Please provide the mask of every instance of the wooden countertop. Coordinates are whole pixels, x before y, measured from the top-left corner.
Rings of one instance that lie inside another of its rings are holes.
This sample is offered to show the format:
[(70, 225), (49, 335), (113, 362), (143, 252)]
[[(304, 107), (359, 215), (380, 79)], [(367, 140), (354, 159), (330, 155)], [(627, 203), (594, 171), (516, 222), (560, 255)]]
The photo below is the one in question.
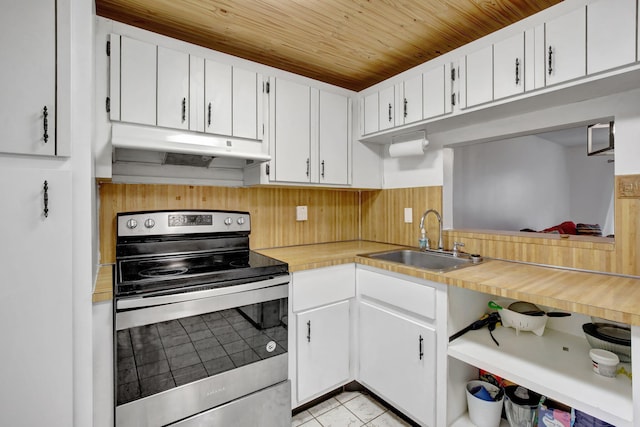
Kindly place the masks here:
[(397, 245), (363, 241), (348, 241), (344, 242), (328, 243), (255, 250), (262, 254), (289, 263), (289, 271), (293, 272), (298, 271), (356, 262), (356, 256), (359, 254), (377, 252), (395, 249), (402, 247)]
[(113, 291), (113, 264), (107, 265), (100, 265), (99, 268), (94, 290), (92, 298), (93, 303), (108, 301), (112, 299)]
[[(306, 270), (353, 262), (407, 275), (502, 297), (527, 301), (554, 308), (636, 325), (640, 325), (640, 278), (629, 277), (540, 266), (497, 260), (487, 260), (482, 264), (445, 273), (433, 273), (418, 268), (357, 256), (362, 254), (400, 248), (396, 245), (363, 241), (340, 242), (255, 250), (265, 255), (287, 262), (291, 272)], [(96, 294), (101, 288), (100, 301), (111, 298), (112, 265), (101, 267), (96, 286)]]

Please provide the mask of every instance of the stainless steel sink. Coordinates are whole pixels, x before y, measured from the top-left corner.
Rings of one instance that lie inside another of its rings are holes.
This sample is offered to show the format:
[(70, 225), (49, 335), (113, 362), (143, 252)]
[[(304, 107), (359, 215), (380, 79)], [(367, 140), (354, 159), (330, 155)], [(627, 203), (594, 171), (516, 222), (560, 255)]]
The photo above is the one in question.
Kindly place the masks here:
[(427, 251), (427, 252), (410, 249), (395, 250), (361, 255), (366, 258), (393, 262), (424, 269), (435, 272), (444, 272), (475, 265), (480, 262), (474, 262), (468, 257), (463, 255), (459, 257), (455, 257), (450, 254)]

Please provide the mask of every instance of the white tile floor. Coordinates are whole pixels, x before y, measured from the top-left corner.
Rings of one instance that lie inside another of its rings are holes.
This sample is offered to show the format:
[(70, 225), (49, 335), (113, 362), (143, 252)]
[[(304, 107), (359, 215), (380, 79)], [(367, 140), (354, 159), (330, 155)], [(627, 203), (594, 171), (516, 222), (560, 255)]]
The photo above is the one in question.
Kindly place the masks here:
[(292, 427), (359, 427), (363, 426), (370, 427), (404, 427), (411, 426), (372, 397), (364, 393), (358, 392), (344, 392), (328, 399), (307, 410), (300, 412), (292, 418)]

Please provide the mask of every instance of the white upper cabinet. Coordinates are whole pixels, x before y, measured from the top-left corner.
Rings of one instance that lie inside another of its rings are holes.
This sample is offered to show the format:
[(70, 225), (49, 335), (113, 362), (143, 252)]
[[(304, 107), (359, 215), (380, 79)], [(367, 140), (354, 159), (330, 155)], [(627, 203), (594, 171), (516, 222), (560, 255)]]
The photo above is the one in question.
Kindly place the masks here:
[(584, 76), (586, 71), (586, 9), (582, 7), (545, 23), (545, 52), (546, 58), (545, 65), (547, 86), (578, 78)]
[[(233, 136), (252, 139), (262, 139), (261, 118), (259, 115), (259, 104), (258, 99), (259, 95), (258, 86), (258, 74), (253, 72), (233, 67), (233, 87), (232, 91), (233, 101), (232, 115), (233, 125)], [(260, 126), (260, 133), (257, 131)]]
[(189, 125), (188, 109), (189, 103), (189, 55), (186, 53), (158, 46), (157, 51), (157, 77), (158, 81), (157, 90), (157, 125), (159, 126), (177, 129), (188, 129)]
[(636, 0), (618, 0), (612, 1), (600, 0), (587, 5), (587, 73), (591, 74), (629, 64), (636, 60), (635, 36), (636, 32)]
[[(115, 118), (120, 121), (156, 126), (156, 92), (157, 82), (156, 78), (157, 62), (157, 49), (156, 45), (120, 36), (120, 75), (119, 73), (120, 83), (119, 89), (111, 87), (112, 91), (118, 89), (120, 117)], [(112, 58), (116, 53), (113, 47), (114, 40), (112, 38)], [(112, 67), (111, 72), (116, 74), (118, 70)], [(117, 102), (113, 96), (111, 100)]]
[(498, 99), (514, 95), (523, 93), (525, 86), (525, 43), (524, 32), (494, 44), (493, 49), (493, 71), (494, 99)]
[(384, 89), (379, 92), (379, 103), (378, 107), (379, 121), (379, 130), (384, 130), (392, 128), (396, 125), (395, 122), (395, 86), (392, 85)]
[[(204, 65), (205, 84), (204, 97), (204, 132), (223, 135), (232, 135), (232, 68), (230, 65), (218, 63), (207, 59)], [(251, 122), (255, 124), (255, 117), (250, 117)], [(252, 83), (250, 87), (255, 88)], [(248, 134), (250, 129), (246, 129)], [(241, 103), (242, 99), (237, 101)], [(248, 101), (252, 102), (252, 98)]]
[(461, 108), (470, 107), (491, 101), (493, 98), (493, 49), (491, 45), (465, 56), (465, 65), (464, 70), (465, 76), (462, 81), (465, 86), (465, 90), (461, 90)]
[(341, 184), (345, 185), (349, 183), (349, 132), (350, 128), (349, 113), (349, 99), (345, 96), (320, 90), (319, 95), (318, 137), (319, 153), (319, 182), (327, 184)]
[(275, 146), (275, 169), (274, 173), (276, 181), (311, 182), (311, 160), (310, 155), (311, 133), (311, 90), (309, 86), (279, 79), (274, 79), (272, 111), (272, 117), (274, 121), (271, 126), (274, 132), (272, 142)]
[(190, 55), (186, 52), (174, 50), (111, 33), (110, 78), (110, 120), (194, 131), (255, 140), (263, 140), (262, 76), (258, 73), (241, 69), (200, 57)]
[(421, 120), (423, 117), (423, 100), (422, 102), (423, 90), (422, 86), (423, 84), (422, 74), (408, 80), (406, 80), (397, 86), (396, 92), (398, 95), (395, 105), (397, 105), (396, 112), (396, 118), (395, 122), (397, 126), (414, 122)]
[[(422, 77), (423, 81), (422, 89), (423, 89), (422, 99), (423, 105), (423, 118), (426, 119), (439, 116), (451, 111), (451, 104), (447, 94), (451, 94), (450, 79), (450, 66), (442, 65), (425, 72)], [(446, 89), (448, 85), (449, 90)]]
[(0, 125), (1, 133), (0, 152), (9, 153), (48, 155), (56, 155), (56, 2), (52, 0), (30, 1), (28, 7), (22, 2), (5, 2), (0, 17), (0, 43), (4, 64), (0, 72)]
[(306, 85), (279, 79), (273, 79), (274, 90), (270, 100), (271, 120), (270, 124), (272, 149), (274, 156), (274, 167), (270, 173), (274, 181), (282, 182), (313, 183), (345, 185), (350, 184), (350, 130), (351, 122), (349, 97), (316, 89)]
[(200, 57), (190, 55), (189, 60), (189, 130), (193, 131), (204, 132), (205, 130), (205, 59)]
[(379, 92), (374, 92), (364, 97), (364, 100), (362, 105), (364, 112), (362, 115), (362, 118), (364, 123), (363, 130), (363, 134), (368, 134), (379, 131), (379, 115), (378, 111), (379, 107)]

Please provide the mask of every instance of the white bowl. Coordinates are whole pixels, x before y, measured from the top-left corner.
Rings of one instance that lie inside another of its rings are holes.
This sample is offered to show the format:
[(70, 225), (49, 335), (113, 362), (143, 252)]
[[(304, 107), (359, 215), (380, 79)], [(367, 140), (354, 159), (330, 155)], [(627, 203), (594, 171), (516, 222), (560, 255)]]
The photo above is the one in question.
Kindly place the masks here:
[(507, 302), (503, 304), (498, 302), (503, 308), (497, 311), (500, 315), (502, 324), (505, 327), (513, 327), (516, 331), (516, 335), (518, 335), (520, 331), (530, 331), (539, 336), (543, 335), (548, 317), (546, 315), (538, 316), (533, 316), (519, 313), (505, 308), (509, 303)]

